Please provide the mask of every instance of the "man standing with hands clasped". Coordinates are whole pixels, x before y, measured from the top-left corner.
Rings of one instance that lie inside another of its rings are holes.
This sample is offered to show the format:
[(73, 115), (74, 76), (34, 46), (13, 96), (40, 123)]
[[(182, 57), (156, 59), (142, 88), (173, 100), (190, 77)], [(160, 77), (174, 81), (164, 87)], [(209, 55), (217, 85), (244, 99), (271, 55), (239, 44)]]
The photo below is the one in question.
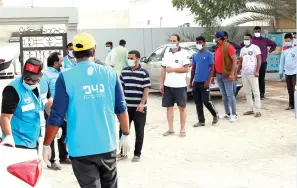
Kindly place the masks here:
[[(244, 43), (245, 47), (242, 48), (240, 54), (240, 63), (238, 69), (238, 75), (240, 72), (242, 68), (242, 81), (247, 101), (248, 109), (249, 110), (242, 115), (253, 115), (256, 117), (260, 117), (261, 115), (260, 108), (261, 110), (261, 104), (259, 86), (258, 78), (261, 65), (261, 51), (259, 47), (258, 46), (251, 43), (252, 37), (252, 35), (248, 34), (247, 33), (244, 37)], [(253, 104), (253, 100), (252, 95), (254, 95), (255, 103), (255, 107)]]
[[(135, 50), (128, 52), (128, 67), (124, 68), (120, 76), (121, 82), (123, 86), (126, 101), (128, 110), (130, 125), (133, 120), (134, 124), (136, 136), (134, 155), (132, 162), (139, 162), (140, 159), (144, 136), (144, 129), (146, 121), (147, 111), (147, 101), (149, 92), (150, 85), (151, 87), (149, 74), (140, 64), (140, 53)], [(128, 157), (122, 154), (118, 154), (119, 159), (124, 159)], [(122, 135), (122, 131), (120, 129), (120, 136)]]
[(125, 154), (129, 149), (129, 121), (124, 96), (120, 82), (116, 72), (109, 67), (94, 63), (96, 44), (93, 36), (87, 33), (80, 33), (74, 37), (73, 43), (74, 51), (74, 55), (78, 62), (76, 66), (69, 70), (61, 73), (56, 80), (56, 87), (54, 100), (49, 118), (44, 141), (43, 156), (45, 162), (50, 165), (51, 150), (50, 145), (58, 131), (59, 127), (64, 126), (64, 118), (66, 115), (67, 123), (67, 141), (70, 159), (72, 160), (72, 168), (81, 188), (117, 188), (116, 147), (116, 127), (114, 115), (116, 113), (122, 127), (123, 135), (120, 141), (120, 147)]
[(174, 119), (174, 104), (177, 103), (180, 113), (180, 122), (181, 126), (180, 131), (180, 136), (182, 137), (186, 136), (185, 128), (186, 118), (187, 88), (186, 75), (189, 70), (189, 61), (187, 52), (179, 46), (180, 39), (180, 35), (175, 34), (170, 37), (170, 48), (169, 52), (164, 54), (164, 58), (162, 62), (161, 76), (160, 91), (163, 95), (162, 102), (162, 106), (167, 108), (167, 118), (169, 126), (169, 130), (164, 133), (163, 136), (167, 136), (175, 134), (174, 133), (173, 121)]
[(213, 104), (212, 104), (209, 90), (209, 86), (211, 81), (211, 74), (214, 68), (214, 60), (212, 53), (205, 49), (205, 38), (201, 36), (196, 38), (196, 46), (199, 51), (192, 56), (192, 66), (190, 84), (190, 88), (193, 88), (194, 99), (195, 101), (198, 118), (199, 122), (193, 126), (196, 127), (205, 126), (205, 119), (203, 109), (203, 103), (213, 116), (213, 120), (212, 123), (213, 125), (217, 123), (219, 119), (217, 113)]

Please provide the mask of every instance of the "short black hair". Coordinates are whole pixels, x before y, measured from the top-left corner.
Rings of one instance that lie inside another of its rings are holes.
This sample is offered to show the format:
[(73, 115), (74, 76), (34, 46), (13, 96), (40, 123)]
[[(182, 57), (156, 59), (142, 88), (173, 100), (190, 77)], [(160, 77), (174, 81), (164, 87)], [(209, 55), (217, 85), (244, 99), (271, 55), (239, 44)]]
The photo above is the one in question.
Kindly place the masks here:
[(128, 54), (134, 54), (137, 58), (141, 58), (139, 57), (141, 56), (139, 51), (135, 50), (130, 51)]
[(68, 43), (67, 46), (67, 48), (70, 47), (74, 46), (73, 45), (73, 43)]
[(254, 28), (254, 32), (256, 30), (261, 30), (261, 27), (259, 26), (255, 26)]
[(119, 45), (124, 46), (122, 45), (126, 45), (126, 41), (123, 39), (122, 38), (119, 42)]
[(175, 36), (176, 37), (178, 42), (180, 41), (180, 36), (177, 34), (173, 34), (170, 36)]
[(74, 54), (75, 58), (79, 59), (82, 58), (88, 58), (92, 56), (92, 51), (93, 53), (94, 48), (91, 49), (82, 51), (75, 51)]
[(108, 45), (113, 46), (113, 44), (110, 40), (108, 43), (107, 41), (105, 45)]
[(207, 40), (202, 36), (200, 36), (196, 38), (196, 41), (201, 41), (205, 42)]
[(296, 35), (296, 32), (293, 32), (293, 35)]
[(284, 39), (289, 39), (287, 38), (293, 39), (293, 37), (292, 33), (286, 33), (284, 37)]
[(50, 54), (47, 59), (47, 66), (49, 67), (53, 67), (55, 62), (59, 61), (59, 56), (63, 55), (59, 52), (54, 52)]
[(229, 36), (227, 31), (223, 31), (224, 35), (224, 36), (228, 38)]
[(248, 37), (252, 38), (252, 35), (248, 33), (246, 33), (245, 36), (250, 36)]

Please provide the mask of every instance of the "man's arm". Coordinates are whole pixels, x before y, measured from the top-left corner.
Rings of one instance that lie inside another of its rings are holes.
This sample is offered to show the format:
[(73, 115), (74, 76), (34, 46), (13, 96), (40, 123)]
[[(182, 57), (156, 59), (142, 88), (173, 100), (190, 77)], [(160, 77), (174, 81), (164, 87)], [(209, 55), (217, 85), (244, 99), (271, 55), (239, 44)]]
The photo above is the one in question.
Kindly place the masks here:
[(50, 145), (53, 140), (55, 137), (59, 129), (64, 123), (64, 119), (68, 106), (69, 101), (69, 97), (66, 91), (66, 88), (63, 76), (63, 74), (60, 74), (56, 82), (55, 89), (55, 95), (51, 109), (50, 115), (48, 119), (48, 125), (46, 129), (45, 139), (44, 140), (44, 144), (45, 146)]
[(238, 64), (237, 74), (240, 74), (241, 68), (242, 70), (242, 61), (243, 61), (242, 57), (240, 57), (239, 66)]
[(121, 86), (120, 80), (117, 77), (116, 81), (115, 92), (115, 114), (116, 114), (121, 126), (121, 129), (124, 135), (126, 134), (127, 136), (129, 133), (129, 118), (128, 116), (126, 104), (122, 87)]
[(149, 73), (146, 71), (145, 70), (146, 74), (145, 74), (142, 82), (142, 86), (144, 89), (143, 95), (141, 101), (141, 103), (139, 104), (145, 105), (146, 102), (148, 98), (149, 94), (149, 90), (151, 86)]
[(256, 55), (257, 59), (257, 63), (256, 72), (258, 75), (260, 70), (261, 64), (261, 54), (257, 54), (259, 55)]
[(279, 72), (280, 74), (284, 72), (285, 61), (284, 50), (282, 50), (280, 59)]
[(270, 47), (269, 52), (270, 53), (274, 51), (275, 51), (276, 47), (277, 47), (276, 43), (271, 40), (266, 38), (266, 45)]
[(15, 88), (11, 86), (8, 86), (4, 88), (2, 98), (2, 103), (1, 122), (1, 129), (5, 136), (10, 135), (12, 135), (11, 126), (11, 124), (10, 123), (14, 112), (19, 102), (19, 97)]

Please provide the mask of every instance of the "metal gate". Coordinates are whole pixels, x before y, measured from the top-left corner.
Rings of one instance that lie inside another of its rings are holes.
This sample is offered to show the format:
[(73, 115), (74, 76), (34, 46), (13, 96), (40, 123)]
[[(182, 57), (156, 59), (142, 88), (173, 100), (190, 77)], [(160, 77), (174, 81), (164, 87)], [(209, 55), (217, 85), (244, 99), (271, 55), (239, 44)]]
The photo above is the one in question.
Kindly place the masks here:
[(19, 30), (20, 34), (20, 57), (21, 67), (23, 67), (26, 60), (31, 57), (34, 57), (40, 60), (44, 63), (44, 70), (48, 69), (47, 68), (47, 59), (49, 55), (53, 52), (59, 52), (64, 56), (66, 55), (67, 37), (67, 33), (62, 29), (55, 29), (57, 28), (49, 29), (39, 29), (35, 30), (31, 29), (25, 29), (21, 27)]

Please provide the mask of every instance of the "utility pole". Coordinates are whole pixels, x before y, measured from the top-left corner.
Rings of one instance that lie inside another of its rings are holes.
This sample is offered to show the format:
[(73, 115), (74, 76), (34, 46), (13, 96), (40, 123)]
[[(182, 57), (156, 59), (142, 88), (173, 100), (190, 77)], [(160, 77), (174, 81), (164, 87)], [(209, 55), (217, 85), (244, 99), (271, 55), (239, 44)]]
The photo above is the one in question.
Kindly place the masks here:
[(160, 29), (162, 26), (162, 21), (163, 17), (160, 17)]

